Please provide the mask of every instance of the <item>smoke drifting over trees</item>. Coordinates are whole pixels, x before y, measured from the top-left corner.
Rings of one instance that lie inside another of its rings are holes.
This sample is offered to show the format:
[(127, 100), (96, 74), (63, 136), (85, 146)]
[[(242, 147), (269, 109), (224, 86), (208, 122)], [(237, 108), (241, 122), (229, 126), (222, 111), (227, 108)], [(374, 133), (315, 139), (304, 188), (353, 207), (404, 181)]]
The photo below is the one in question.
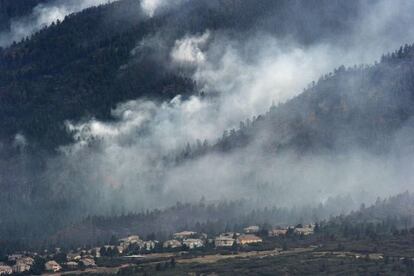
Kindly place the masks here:
[[(1, 123), (5, 130), (0, 154), (7, 156), (0, 166), (10, 169), (0, 177), (2, 205), (0, 215), (7, 225), (20, 224), (34, 206), (37, 210), (36, 218), (54, 218), (58, 226), (93, 214), (110, 215), (171, 206), (178, 202), (197, 202), (203, 197), (210, 202), (248, 200), (256, 207), (317, 205), (333, 197), (350, 195), (356, 204), (409, 189), (412, 178), (412, 105), (413, 49), (407, 46), (378, 62), (382, 55), (414, 41), (413, 28), (403, 28), (414, 23), (414, 5), (408, 1), (230, 1), (225, 0), (201, 1), (144, 1), (121, 0), (77, 15), (1, 52), (2, 88), (0, 111), (8, 120)], [(11, 23), (10, 30), (0, 34), (0, 45), (8, 45), (69, 14), (108, 1), (84, 1), (80, 4), (55, 1), (36, 6), (32, 14)], [(46, 66), (41, 60), (32, 68), (31, 53), (58, 37), (71, 27), (89, 23), (100, 31), (91, 38), (85, 33), (68, 37), (78, 51), (74, 55), (65, 45), (52, 56), (67, 55), (67, 68), (52, 60)], [(49, 106), (49, 100), (60, 110), (38, 112), (36, 106)], [(43, 91), (40, 98), (32, 96), (31, 89)], [(52, 147), (57, 151), (50, 153), (46, 147), (59, 140)], [(102, 31), (100, 26), (111, 26), (117, 21), (117, 26)], [(38, 221), (29, 221), (30, 225), (42, 226)], [(66, 76), (79, 76), (76, 82)], [(354, 67), (355, 63), (372, 65)], [(20, 70), (22, 63), (28, 71)]]
[[(112, 2), (112, 0), (70, 0), (62, 1), (58, 0), (54, 1), (40, 0), (39, 2), (28, 15), (24, 15), (19, 17), (12, 17), (8, 23), (8, 28), (4, 31), (0, 33), (0, 46), (10, 46), (13, 42), (17, 42), (30, 36), (41, 29), (47, 27), (53, 23), (64, 20), (65, 16), (82, 10), (91, 7), (98, 5)], [(7, 9), (8, 2), (4, 0), (5, 9)], [(19, 7), (20, 7), (25, 4), (20, 4)]]

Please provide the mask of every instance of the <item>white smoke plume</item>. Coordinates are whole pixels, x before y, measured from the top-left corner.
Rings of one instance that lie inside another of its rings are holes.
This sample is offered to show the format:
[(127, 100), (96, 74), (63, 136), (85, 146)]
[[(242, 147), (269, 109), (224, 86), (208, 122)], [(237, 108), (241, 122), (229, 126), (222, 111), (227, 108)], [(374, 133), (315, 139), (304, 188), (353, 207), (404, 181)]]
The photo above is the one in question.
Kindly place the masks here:
[[(376, 5), (367, 7), (363, 19), (354, 23), (354, 31), (347, 39), (347, 43), (329, 40), (305, 46), (289, 40), (283, 40), (266, 33), (248, 33), (238, 40), (224, 31), (206, 30), (202, 33), (185, 35), (177, 38), (169, 53), (172, 67), (190, 66), (193, 70), (192, 77), (206, 94), (213, 93), (219, 95), (213, 98), (193, 96), (185, 100), (179, 96), (168, 102), (160, 103), (144, 100), (131, 101), (118, 106), (112, 113), (118, 122), (105, 123), (94, 120), (87, 122), (69, 122), (68, 127), (74, 134), (78, 142), (74, 145), (62, 149), (62, 158), (51, 162), (51, 180), (61, 183), (67, 182), (76, 173), (76, 183), (87, 183), (89, 189), (97, 194), (94, 205), (98, 212), (105, 212), (112, 206), (125, 206), (130, 210), (167, 206), (178, 201), (196, 201), (203, 197), (213, 200), (248, 198), (262, 204), (290, 206), (325, 201), (329, 197), (341, 194), (350, 194), (361, 202), (407, 189), (412, 178), (410, 152), (384, 159), (362, 152), (351, 152), (343, 156), (296, 156), (288, 153), (280, 156), (266, 155), (257, 144), (230, 154), (210, 154), (194, 161), (188, 161), (178, 166), (170, 166), (163, 163), (166, 155), (180, 154), (188, 142), (202, 147), (204, 138), (211, 144), (219, 138), (224, 130), (237, 127), (239, 122), (258, 114), (265, 113), (272, 103), (283, 103), (301, 92), (306, 85), (340, 65), (351, 66), (357, 63), (372, 63), (384, 53), (400, 45), (414, 40), (414, 33), (409, 29), (400, 29), (402, 23), (414, 23), (414, 6), (406, 1), (398, 1), (401, 5), (387, 1), (379, 1)], [(143, 1), (142, 6), (150, 16), (166, 3), (161, 1)], [(403, 134), (395, 142), (398, 146), (407, 134)], [(68, 169), (62, 172), (57, 167), (63, 167)]]
[(175, 42), (175, 45), (171, 52), (171, 57), (173, 62), (183, 65), (185, 64), (196, 65), (200, 65), (206, 61), (206, 57), (201, 48), (205, 46), (210, 36), (210, 34), (207, 30), (202, 36), (196, 36), (186, 37)]
[(50, 25), (58, 20), (61, 21), (68, 15), (85, 9), (91, 7), (116, 1), (118, 0), (70, 0), (64, 1), (56, 0), (56, 1), (44, 4), (40, 4), (34, 7), (30, 15), (11, 19), (10, 30), (0, 33), (0, 46), (5, 47), (11, 45), (14, 41), (18, 42), (26, 37), (28, 37), (41, 29)]

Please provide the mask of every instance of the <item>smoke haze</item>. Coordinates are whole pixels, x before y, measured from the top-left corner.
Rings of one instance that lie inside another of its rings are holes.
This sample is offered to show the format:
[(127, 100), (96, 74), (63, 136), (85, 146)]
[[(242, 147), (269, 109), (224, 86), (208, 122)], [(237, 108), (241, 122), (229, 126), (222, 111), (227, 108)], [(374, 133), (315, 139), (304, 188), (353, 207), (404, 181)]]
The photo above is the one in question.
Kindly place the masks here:
[[(251, 31), (239, 35), (223, 30), (205, 30), (199, 33), (177, 37), (168, 49), (168, 67), (189, 72), (200, 88), (207, 95), (213, 93), (214, 97), (193, 96), (186, 98), (179, 96), (168, 102), (155, 102), (147, 100), (136, 100), (121, 104), (112, 112), (116, 122), (106, 123), (95, 120), (87, 122), (68, 122), (68, 127), (74, 134), (77, 141), (75, 145), (63, 148), (62, 167), (73, 169), (75, 174), (82, 176), (78, 182), (91, 184), (101, 196), (101, 203), (116, 202), (130, 210), (158, 207), (161, 201), (165, 207), (179, 201), (196, 201), (203, 197), (213, 201), (247, 198), (262, 204), (289, 206), (322, 202), (328, 198), (343, 194), (350, 194), (360, 202), (373, 200), (378, 196), (383, 196), (409, 188), (411, 167), (403, 167), (399, 157), (378, 156), (352, 148), (348, 153), (336, 156), (322, 155), (298, 156), (292, 153), (274, 156), (263, 151), (260, 141), (230, 154), (212, 153), (176, 166), (164, 163), (165, 155), (179, 155), (185, 148), (187, 143), (197, 145), (197, 139), (214, 145), (225, 129), (238, 128), (240, 121), (266, 112), (272, 103), (283, 103), (300, 93), (304, 87), (324, 74), (343, 64), (349, 66), (359, 63), (373, 63), (383, 53), (414, 39), (414, 35), (410, 30), (402, 31), (400, 25), (414, 20), (410, 12), (414, 7), (406, 1), (399, 2), (379, 1), (373, 6), (363, 6), (362, 16), (352, 26), (352, 32), (344, 35), (341, 40), (326, 40), (305, 45), (288, 38), (279, 38), (267, 32)], [(142, 5), (153, 11), (161, 2), (142, 1)], [(153, 36), (152, 44), (167, 45), (162, 36)], [(63, 182), (69, 177), (64, 173), (58, 178)], [(96, 144), (93, 149), (84, 145)], [(88, 156), (86, 160), (78, 156)]]
[[(279, 136), (270, 129), (262, 129), (248, 145), (226, 152), (206, 150), (220, 142), (224, 132), (241, 128), (257, 116), (267, 114), (271, 107), (280, 106), (297, 96), (314, 81), (342, 65), (349, 67), (359, 64), (374, 64), (382, 55), (414, 40), (414, 30), (404, 27), (414, 25), (414, 3), (402, 0), (363, 1), (356, 5), (358, 10), (344, 24), (348, 27), (339, 33), (324, 32), (327, 23), (316, 15), (313, 26), (315, 35), (304, 39), (298, 38), (296, 29), (282, 35), (271, 25), (278, 21), (271, 15), (256, 14), (252, 24), (221, 28), (211, 24), (204, 28), (192, 27), (192, 23), (202, 19), (184, 18), (199, 5), (198, 1), (183, 1), (141, 0), (141, 7), (150, 21), (165, 17), (168, 23), (138, 41), (130, 56), (130, 62), (119, 69), (131, 66), (150, 49), (149, 58), (162, 70), (187, 76), (195, 82), (197, 89), (192, 96), (184, 96), (180, 90), (173, 99), (163, 101), (141, 98), (118, 104), (111, 112), (113, 119), (108, 122), (89, 117), (78, 121), (67, 121), (65, 127), (75, 140), (72, 144), (60, 147), (57, 155), (48, 159), (38, 177), (49, 188), (48, 197), (68, 201), (73, 217), (84, 217), (90, 214), (111, 214), (170, 206), (178, 202), (196, 202), (203, 198), (212, 202), (245, 199), (260, 207), (271, 206), (294, 207), (320, 203), (337, 196), (351, 196), (357, 207), (360, 203), (374, 201), (377, 196), (386, 196), (409, 189), (413, 180), (412, 169), (414, 149), (410, 145), (413, 131), (410, 120), (393, 137), (391, 150), (384, 154), (377, 154), (351, 144), (346, 151), (296, 153), (293, 149), (275, 153), (269, 150), (269, 137)], [(69, 14), (107, 1), (90, 0), (70, 4), (60, 1), (37, 6), (30, 16), (13, 20), (10, 32), (0, 34), (0, 46), (8, 45)], [(30, 141), (18, 132), (15, 138), (16, 147), (25, 147)], [(193, 158), (178, 158), (189, 154), (188, 149), (202, 153)], [(218, 1), (206, 3), (213, 11)], [(300, 9), (293, 21), (302, 20)], [(358, 105), (358, 94), (354, 100)]]

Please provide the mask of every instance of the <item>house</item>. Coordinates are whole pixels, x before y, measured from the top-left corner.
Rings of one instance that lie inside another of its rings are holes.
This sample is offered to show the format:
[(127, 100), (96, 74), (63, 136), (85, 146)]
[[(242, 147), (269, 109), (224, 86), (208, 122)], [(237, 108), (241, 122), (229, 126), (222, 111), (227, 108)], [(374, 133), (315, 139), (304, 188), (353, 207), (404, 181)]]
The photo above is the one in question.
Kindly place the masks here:
[(23, 257), (21, 258), (16, 260), (16, 263), (22, 264), (26, 264), (32, 266), (34, 263), (34, 259), (30, 257)]
[(200, 239), (195, 239), (189, 238), (191, 239), (185, 239), (183, 240), (183, 244), (189, 248), (190, 249), (192, 249), (202, 247), (204, 246), (204, 242)]
[(0, 275), (10, 275), (14, 272), (13, 271), (12, 267), (5, 265), (0, 265)]
[(248, 227), (247, 227), (243, 229), (244, 233), (249, 234), (251, 234), (258, 233), (260, 229), (259, 226), (250, 226)]
[(31, 266), (23, 263), (17, 263), (12, 267), (13, 273), (22, 273), (30, 270), (31, 268)]
[(112, 245), (104, 245), (105, 250), (114, 250), (116, 247)]
[(294, 229), (294, 233), (298, 235), (303, 235), (305, 236), (314, 234), (314, 225), (308, 225), (301, 227), (297, 227)]
[[(129, 247), (131, 244), (128, 242), (121, 242), (119, 246), (118, 245), (118, 250), (120, 253), (126, 251)], [(119, 249), (122, 248), (122, 250)]]
[(214, 241), (215, 246), (218, 247), (230, 247), (234, 245), (235, 239), (234, 239), (230, 237), (222, 236), (218, 236)]
[(125, 238), (120, 239), (119, 242), (137, 243), (138, 242), (141, 240), (139, 236), (137, 235), (133, 235), (129, 236)]
[(67, 255), (67, 259), (70, 261), (79, 261), (81, 259), (81, 255), (80, 252), (71, 252), (73, 253), (68, 253)]
[(144, 241), (143, 244), (142, 248), (148, 251), (154, 250), (153, 249), (157, 246), (155, 245), (159, 242), (157, 241)]
[(34, 259), (30, 257), (22, 257), (18, 259), (17, 259), (15, 264), (12, 268), (14, 273), (22, 273), (30, 270), (34, 262)]
[(117, 250), (119, 253), (119, 254), (123, 254), (123, 253), (125, 249), (123, 246), (116, 246)]
[(128, 249), (129, 246), (135, 244), (139, 246), (137, 247), (142, 247), (142, 241), (138, 235), (132, 235), (125, 238), (120, 239), (119, 242), (119, 246), (123, 247), (122, 252)]
[(288, 230), (286, 229), (272, 229), (268, 231), (268, 236), (271, 237), (285, 236), (286, 235)]
[(8, 256), (8, 261), (11, 262), (15, 262), (19, 259), (20, 259), (24, 256), (21, 254), (13, 254)]
[(62, 268), (56, 261), (52, 260), (53, 261), (49, 261), (45, 263), (45, 270), (51, 272), (59, 272)]
[(249, 234), (245, 235), (242, 235), (237, 238), (237, 243), (241, 245), (252, 244), (262, 243), (263, 240), (259, 237), (255, 235)]
[(174, 240), (168, 240), (163, 243), (163, 248), (178, 248), (182, 247), (182, 243), (180, 241), (176, 240), (172, 239)]
[(78, 262), (81, 264), (85, 267), (95, 267), (96, 265), (96, 264), (93, 258), (83, 258)]
[(101, 257), (100, 252), (100, 247), (96, 247), (92, 249), (90, 255), (91, 253), (94, 257), (99, 258)]
[(181, 231), (183, 232), (174, 233), (173, 236), (175, 239), (179, 239), (181, 240), (190, 238), (196, 235), (198, 233), (191, 231)]

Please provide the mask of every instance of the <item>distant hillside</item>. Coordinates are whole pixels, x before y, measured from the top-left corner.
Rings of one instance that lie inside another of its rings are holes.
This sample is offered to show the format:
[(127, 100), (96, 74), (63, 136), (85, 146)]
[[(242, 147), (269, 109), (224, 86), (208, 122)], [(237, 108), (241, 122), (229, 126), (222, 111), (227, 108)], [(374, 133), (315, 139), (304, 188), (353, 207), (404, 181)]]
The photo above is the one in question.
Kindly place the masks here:
[(311, 223), (313, 219), (318, 220), (327, 219), (331, 216), (349, 212), (353, 201), (347, 197), (336, 197), (328, 200), (325, 204), (317, 206), (305, 206), (301, 208), (256, 208), (246, 201), (224, 202), (215, 204), (202, 201), (192, 204), (178, 203), (174, 206), (165, 209), (148, 211), (140, 213), (133, 213), (117, 216), (95, 216), (89, 217), (81, 222), (59, 230), (48, 238), (48, 243), (59, 245), (81, 245), (108, 242), (111, 236), (122, 237), (135, 234), (145, 237), (150, 235), (160, 239), (167, 239), (175, 232), (189, 230), (215, 235), (225, 231), (236, 231), (241, 232), (243, 228), (252, 225), (283, 226), (301, 223)]
[[(218, 143), (209, 150), (229, 151), (254, 144), (261, 146), (264, 152), (279, 152), (285, 150), (293, 150), (300, 153), (316, 151), (325, 151), (348, 150), (358, 148), (369, 150), (377, 153), (389, 151), (402, 128), (411, 126), (411, 119), (414, 114), (414, 52), (414, 46), (406, 45), (393, 53), (383, 56), (380, 63), (369, 66), (356, 66), (352, 68), (341, 67), (322, 77), (297, 97), (279, 106), (272, 106), (268, 112), (254, 119), (241, 122), (239, 129), (226, 131)], [(185, 154), (198, 156), (197, 148), (194, 152)]]
[(414, 225), (414, 194), (407, 192), (384, 199), (378, 198), (376, 202), (371, 206), (362, 205), (360, 209), (351, 213), (347, 216), (341, 216), (331, 221), (333, 223), (341, 221), (349, 222), (350, 224), (367, 223), (383, 223), (394, 219), (397, 223), (393, 226), (403, 228), (412, 228)]
[[(197, 204), (186, 204), (178, 203), (174, 206), (166, 209), (127, 214), (118, 216), (91, 216), (80, 222), (59, 230), (48, 237), (47, 244), (54, 246), (63, 246), (100, 245), (109, 241), (112, 236), (121, 237), (138, 233), (141, 237), (154, 236), (158, 239), (167, 239), (172, 233), (185, 230), (197, 231), (214, 235), (226, 231), (241, 231), (245, 227), (251, 225), (259, 225), (265, 227), (294, 225), (318, 222), (323, 226), (323, 231), (337, 235), (354, 228), (360, 228), (364, 230), (369, 227), (381, 225), (378, 229), (390, 231), (398, 229), (411, 229), (414, 225), (414, 196), (407, 192), (384, 199), (379, 199), (372, 205), (368, 206), (362, 205), (359, 210), (351, 211), (353, 202), (350, 198), (344, 197), (331, 198), (324, 204), (317, 206), (305, 206), (301, 208), (276, 208), (254, 209), (249, 203), (244, 201), (215, 204), (208, 204), (202, 201)], [(32, 246), (38, 246), (40, 243), (33, 243)]]
[[(361, 205), (360, 209), (352, 212), (347, 215), (343, 215), (332, 218), (322, 223), (321, 231), (323, 235), (338, 238), (338, 240), (348, 239), (356, 241), (357, 247), (360, 251), (365, 251), (372, 247), (379, 245), (384, 240), (391, 240), (399, 235), (406, 235), (413, 232), (414, 222), (414, 195), (407, 192), (384, 199), (378, 198), (376, 202), (370, 206)], [(359, 241), (365, 239), (371, 241), (370, 247), (363, 243), (359, 245)], [(397, 246), (403, 246), (402, 244)]]

